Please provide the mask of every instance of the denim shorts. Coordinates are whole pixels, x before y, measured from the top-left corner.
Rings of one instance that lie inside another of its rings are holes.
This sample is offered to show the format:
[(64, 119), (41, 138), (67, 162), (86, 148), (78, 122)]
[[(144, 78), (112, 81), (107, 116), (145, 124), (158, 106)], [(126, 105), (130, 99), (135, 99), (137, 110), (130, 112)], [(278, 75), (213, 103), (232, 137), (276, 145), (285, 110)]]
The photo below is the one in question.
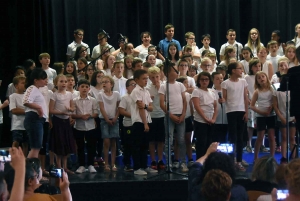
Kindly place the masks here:
[(102, 137), (102, 139), (109, 138), (119, 138), (119, 123), (117, 119), (116, 123), (113, 126), (109, 125), (108, 124), (104, 119), (101, 119), (100, 125)]
[(38, 149), (42, 148), (43, 136), (44, 131), (43, 130), (43, 125), (45, 121), (45, 118), (41, 117), (35, 112), (29, 111), (31, 112), (26, 112), (25, 115), (24, 126), (28, 135), (29, 139), (29, 145), (31, 149)]
[(28, 141), (28, 136), (26, 130), (12, 130), (12, 137), (14, 142), (23, 143), (27, 143)]

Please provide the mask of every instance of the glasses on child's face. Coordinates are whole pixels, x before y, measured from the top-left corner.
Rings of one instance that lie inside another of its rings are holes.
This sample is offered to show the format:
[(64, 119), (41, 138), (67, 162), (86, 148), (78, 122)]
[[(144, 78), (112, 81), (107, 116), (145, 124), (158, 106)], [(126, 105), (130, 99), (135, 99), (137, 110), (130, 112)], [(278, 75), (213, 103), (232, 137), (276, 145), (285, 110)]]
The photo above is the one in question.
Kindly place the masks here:
[(110, 81), (103, 81), (100, 83), (105, 84), (110, 83)]
[(209, 81), (209, 78), (202, 78), (199, 80), (204, 82), (205, 81)]
[(133, 83), (129, 85), (135, 87), (136, 85), (137, 84)]

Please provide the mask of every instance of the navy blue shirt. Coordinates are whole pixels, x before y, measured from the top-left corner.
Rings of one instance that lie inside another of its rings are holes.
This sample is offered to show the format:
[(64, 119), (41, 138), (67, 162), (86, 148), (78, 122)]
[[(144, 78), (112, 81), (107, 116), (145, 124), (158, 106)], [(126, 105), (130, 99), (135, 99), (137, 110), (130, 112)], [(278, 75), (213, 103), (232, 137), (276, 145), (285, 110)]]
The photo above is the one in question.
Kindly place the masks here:
[[(197, 162), (196, 162), (189, 168), (188, 183), (188, 191), (189, 201), (205, 201), (204, 197), (202, 196), (200, 192), (201, 186), (202, 181), (200, 181), (200, 177), (203, 170), (203, 166), (201, 163)], [(231, 194), (230, 201), (248, 201), (248, 196), (246, 191), (245, 188), (239, 185), (233, 185), (231, 190)]]

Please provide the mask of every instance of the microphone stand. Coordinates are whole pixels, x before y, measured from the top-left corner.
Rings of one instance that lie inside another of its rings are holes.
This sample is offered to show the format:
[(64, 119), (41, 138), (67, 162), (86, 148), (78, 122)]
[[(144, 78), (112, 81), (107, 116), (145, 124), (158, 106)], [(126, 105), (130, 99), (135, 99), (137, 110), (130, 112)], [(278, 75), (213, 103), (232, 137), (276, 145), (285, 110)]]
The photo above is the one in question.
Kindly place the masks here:
[[(165, 172), (162, 173), (148, 178), (143, 178), (146, 180), (147, 180), (161, 176), (167, 174), (170, 180), (170, 174), (173, 174), (186, 177), (188, 176), (185, 174), (178, 173), (173, 171), (170, 166), (171, 166), (171, 149), (170, 144), (171, 146), (170, 139), (170, 121), (169, 102), (169, 77), (167, 72), (166, 77), (167, 78), (166, 85), (166, 104), (167, 106), (166, 119), (167, 117), (166, 121), (167, 133), (168, 133), (167, 138), (168, 138), (167, 142), (168, 146), (168, 157), (166, 158), (166, 162), (167, 166)], [(170, 67), (168, 63), (172, 63), (168, 60), (169, 59), (164, 57), (166, 62), (164, 68), (172, 68), (177, 72), (178, 72), (174, 67)], [(169, 73), (169, 70), (168, 71)]]

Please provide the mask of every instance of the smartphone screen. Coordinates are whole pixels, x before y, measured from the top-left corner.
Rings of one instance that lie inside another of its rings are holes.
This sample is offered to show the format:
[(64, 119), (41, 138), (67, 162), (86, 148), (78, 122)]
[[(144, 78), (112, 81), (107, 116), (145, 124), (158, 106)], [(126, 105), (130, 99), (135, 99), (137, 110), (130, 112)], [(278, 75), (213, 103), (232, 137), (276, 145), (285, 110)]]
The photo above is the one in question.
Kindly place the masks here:
[(289, 191), (287, 190), (277, 190), (277, 200), (282, 200), (286, 199), (289, 193)]
[(217, 148), (217, 150), (221, 151), (219, 152), (228, 153), (233, 153), (233, 144), (219, 144)]

